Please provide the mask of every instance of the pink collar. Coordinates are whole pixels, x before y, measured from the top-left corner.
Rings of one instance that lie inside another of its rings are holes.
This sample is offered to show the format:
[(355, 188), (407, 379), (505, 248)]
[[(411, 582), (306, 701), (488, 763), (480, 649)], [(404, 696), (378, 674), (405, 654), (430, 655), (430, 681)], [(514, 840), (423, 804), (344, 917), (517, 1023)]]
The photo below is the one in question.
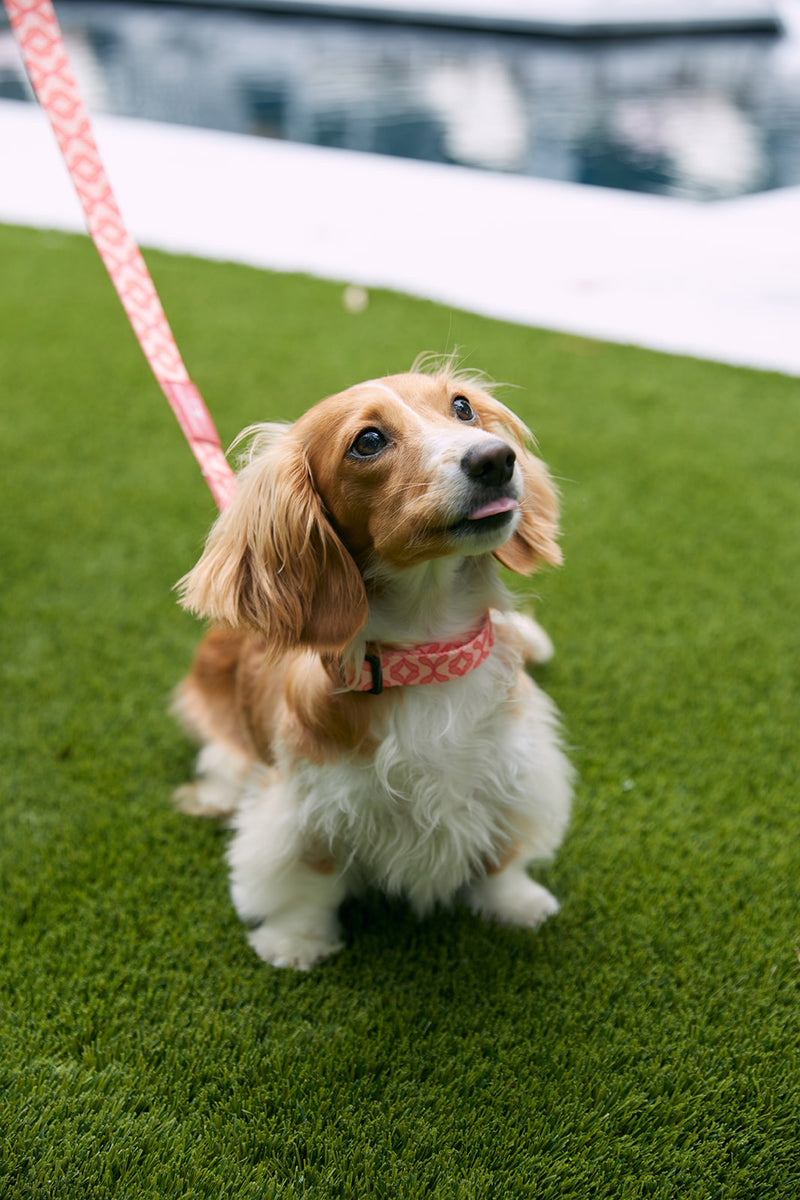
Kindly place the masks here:
[(385, 687), (447, 682), (466, 675), (484, 662), (494, 645), (494, 630), (488, 611), (478, 629), (471, 632), (465, 640), (427, 643), (408, 649), (391, 649), (367, 653), (359, 671), (354, 663), (342, 668), (343, 681), (348, 690), (380, 694)]

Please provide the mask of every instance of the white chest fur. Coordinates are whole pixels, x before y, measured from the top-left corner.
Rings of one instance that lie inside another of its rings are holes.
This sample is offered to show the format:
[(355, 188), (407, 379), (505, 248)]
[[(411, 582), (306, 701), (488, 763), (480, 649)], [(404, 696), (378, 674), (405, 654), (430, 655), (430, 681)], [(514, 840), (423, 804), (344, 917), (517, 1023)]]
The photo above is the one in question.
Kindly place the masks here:
[(294, 764), (290, 784), (304, 837), (329, 849), (352, 885), (362, 881), (405, 896), (420, 913), (453, 896), (461, 886), (516, 847), (530, 858), (549, 856), (561, 840), (569, 808), (569, 768), (559, 748), (554, 710), (546, 696), (525, 676), (520, 677), (506, 647), (497, 647), (486, 663), (461, 680), (405, 690), (388, 719), (378, 751), (370, 762), (350, 756), (330, 765)]

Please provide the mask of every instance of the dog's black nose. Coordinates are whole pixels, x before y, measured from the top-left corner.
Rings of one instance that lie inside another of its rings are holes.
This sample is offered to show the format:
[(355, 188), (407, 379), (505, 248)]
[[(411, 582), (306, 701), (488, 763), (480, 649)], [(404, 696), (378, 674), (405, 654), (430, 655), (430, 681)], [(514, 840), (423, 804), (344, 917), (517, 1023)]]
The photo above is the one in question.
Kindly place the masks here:
[(469, 478), (480, 482), (487, 486), (501, 486), (509, 482), (512, 478), (516, 456), (514, 451), (508, 444), (498, 439), (475, 445), (466, 452), (461, 461), (461, 468)]

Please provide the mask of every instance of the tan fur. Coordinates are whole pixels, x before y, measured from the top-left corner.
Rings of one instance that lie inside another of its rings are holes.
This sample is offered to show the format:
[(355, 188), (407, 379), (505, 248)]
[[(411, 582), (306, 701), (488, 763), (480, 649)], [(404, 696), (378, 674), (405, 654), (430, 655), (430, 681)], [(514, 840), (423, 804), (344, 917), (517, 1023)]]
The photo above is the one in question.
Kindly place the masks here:
[(496, 857), (484, 860), (484, 871), (487, 876), (497, 875), (507, 868), (518, 856), (520, 852), (520, 845), (516, 842), (510, 844), (505, 850), (500, 852)]
[[(379, 748), (397, 754), (399, 737), (413, 779), (418, 735), (429, 737), (432, 723), (414, 692), (429, 688), (393, 687), (379, 695), (345, 690), (342, 665), (363, 662), (367, 641), (400, 648), (461, 636), (491, 609), (510, 607), (490, 555), (518, 574), (559, 562), (556, 495), (544, 465), (532, 452), (527, 427), (474, 378), (446, 368), (431, 374), (416, 372), (369, 381), (325, 399), (290, 426), (255, 426), (235, 497), (213, 527), (200, 560), (179, 585), (184, 606), (213, 621), (176, 696), (176, 711), (203, 747), (197, 787), (180, 795), (184, 808), (216, 815), (236, 811), (238, 789), (252, 787), (283, 813), (281, 830), (296, 818), (282, 806), (282, 779), (328, 780), (339, 790), (339, 808), (372, 777), (392, 813), (393, 784), (380, 775)], [(436, 893), (443, 870), (455, 881), (466, 864), (484, 864), (468, 900), (476, 911), (533, 927), (558, 908), (554, 899), (523, 875), (524, 862), (557, 844), (568, 814), (569, 776), (545, 702), (519, 668), (522, 659), (544, 659), (553, 651), (546, 634), (529, 618), (509, 612), (495, 613), (496, 657), (485, 699), (481, 682), (441, 696), (452, 708), (455, 729), (462, 713), (480, 729), (503, 713), (521, 726), (530, 714), (539, 729), (555, 797), (541, 824), (519, 812), (528, 799), (507, 771), (508, 808), (500, 794), (483, 822), (490, 829), (472, 858), (467, 842), (482, 837), (480, 812), (462, 817), (460, 857), (408, 881), (413, 903), (422, 911)], [(309, 940), (264, 900), (250, 854), (250, 829), (266, 856), (290, 855), (274, 876), (274, 905), (286, 882), (298, 904), (310, 871), (309, 895), (340, 898), (351, 855), (339, 853), (319, 816), (285, 851), (259, 823), (261, 809), (250, 806), (241, 820), (231, 857), (235, 903), (244, 919), (264, 922), (252, 944), (275, 965), (307, 966), (335, 949), (334, 922), (324, 919)], [(412, 812), (415, 796), (397, 798), (398, 838), (407, 838), (418, 820), (423, 843), (440, 818)], [(374, 828), (361, 847), (390, 875), (403, 865), (391, 851), (391, 835)], [(463, 790), (468, 795), (487, 763), (485, 749), (481, 762), (465, 770)], [(377, 453), (357, 450), (364, 432), (380, 434), (384, 444)], [(493, 454), (507, 473), (488, 479), (482, 472)], [(431, 804), (441, 775), (435, 773), (418, 805)], [(469, 764), (470, 743), (450, 769)], [(313, 804), (328, 793), (314, 782)], [(458, 416), (462, 399), (475, 415)], [(522, 737), (519, 754), (532, 771)]]
[(201, 561), (183, 582), (185, 605), (231, 628), (244, 629), (263, 635), (263, 651), (274, 658), (290, 647), (307, 645), (334, 650), (343, 649), (366, 618), (366, 598), (361, 578), (351, 557), (326, 518), (318, 492), (312, 482), (301, 441), (288, 431), (283, 439), (263, 451), (238, 476), (236, 497), (214, 526)]
[[(449, 406), (454, 394), (465, 396), (478, 416), (481, 427), (513, 443), (525, 484), (521, 520), (513, 536), (493, 553), (514, 572), (528, 574), (541, 562), (559, 564), (556, 496), (544, 464), (526, 448), (531, 433), (514, 413), (466, 377), (409, 373), (361, 385), (322, 401), (290, 427), (261, 427), (248, 463), (239, 475), (236, 498), (213, 527), (202, 559), (181, 583), (184, 606), (224, 624), (206, 635), (180, 697), (181, 712), (195, 736), (218, 739), (269, 764), (277, 726), (299, 754), (319, 763), (342, 752), (373, 753), (377, 740), (369, 728), (379, 720), (382, 705), (361, 694), (342, 694), (335, 659), (293, 652), (308, 646), (319, 652), (342, 651), (366, 620), (368, 594), (361, 573), (377, 550), (390, 565), (402, 568), (449, 550), (444, 531), (419, 538), (432, 498), (421, 465), (426, 438), (453, 427)], [(345, 453), (358, 430), (374, 423), (403, 425), (410, 409), (419, 419), (405, 430), (401, 463), (381, 457), (355, 472), (341, 470)]]

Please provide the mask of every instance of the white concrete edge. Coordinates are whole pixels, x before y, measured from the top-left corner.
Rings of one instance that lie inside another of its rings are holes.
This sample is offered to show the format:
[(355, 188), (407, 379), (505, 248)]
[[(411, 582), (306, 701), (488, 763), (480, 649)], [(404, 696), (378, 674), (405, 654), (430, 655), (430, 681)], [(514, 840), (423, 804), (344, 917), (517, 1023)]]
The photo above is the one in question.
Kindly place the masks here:
[[(800, 376), (800, 188), (711, 205), (303, 146), (109, 116), (96, 118), (95, 133), (115, 192), (132, 234), (143, 246), (395, 290), (518, 323)], [(84, 231), (83, 219), (45, 117), (32, 105), (2, 100), (0, 114), (0, 221), (44, 228)]]
[[(230, 6), (296, 15), (305, 14), (448, 26), (495, 31), (509, 31), (561, 37), (622, 36), (664, 32), (721, 31), (778, 31), (781, 26), (776, 0), (651, 0), (646, 7), (638, 0), (494, 0), (489, 9), (485, 0), (237, 0)], [(219, 7), (221, 0), (192, 0), (196, 4)]]

